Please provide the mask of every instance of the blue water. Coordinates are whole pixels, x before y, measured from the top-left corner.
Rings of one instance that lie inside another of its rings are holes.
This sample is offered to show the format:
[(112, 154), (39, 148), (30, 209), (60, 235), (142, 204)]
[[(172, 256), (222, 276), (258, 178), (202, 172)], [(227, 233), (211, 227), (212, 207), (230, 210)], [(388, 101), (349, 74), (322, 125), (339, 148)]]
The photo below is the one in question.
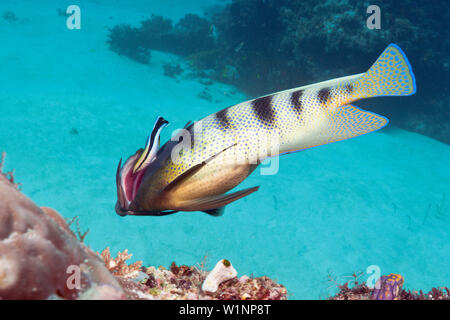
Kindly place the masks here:
[[(212, 1), (136, 2), (131, 7), (128, 1), (82, 1), (82, 30), (67, 30), (64, 17), (57, 15), (57, 8), (66, 8), (67, 2), (43, 1), (1, 1), (0, 13), (11, 9), (19, 20), (12, 23), (0, 19), (0, 56), (2, 76), (0, 90), (0, 151), (7, 151), (7, 169), (16, 168), (16, 179), (23, 184), (23, 191), (39, 205), (53, 207), (66, 217), (80, 216), (81, 229), (91, 229), (85, 241), (97, 252), (108, 246), (114, 252), (128, 248), (136, 260), (143, 260), (145, 265), (198, 264), (207, 256), (207, 267), (212, 267), (219, 259), (228, 258), (240, 274), (266, 275), (286, 285), (292, 299), (324, 299), (336, 289), (328, 280), (328, 274), (342, 282), (352, 272), (363, 271), (370, 265), (378, 265), (383, 273), (402, 273), (408, 288), (428, 289), (434, 286), (450, 285), (450, 237), (449, 233), (450, 215), (450, 146), (430, 138), (390, 127), (377, 133), (281, 157), (279, 173), (262, 177), (257, 169), (238, 189), (260, 185), (259, 191), (228, 206), (224, 216), (216, 218), (195, 212), (162, 217), (120, 217), (115, 214), (115, 170), (120, 157), (127, 157), (143, 145), (157, 115), (162, 115), (171, 122), (170, 129), (181, 128), (188, 120), (194, 120), (249, 98), (234, 87), (219, 83), (207, 86), (214, 102), (201, 99), (197, 95), (206, 88), (197, 78), (189, 77), (186, 72), (178, 80), (164, 76), (162, 63), (178, 61), (188, 71), (187, 63), (174, 55), (153, 51), (150, 65), (144, 66), (110, 51), (105, 41), (108, 28), (120, 22), (137, 21), (153, 12), (177, 19), (188, 12), (199, 12)], [(167, 140), (171, 131), (167, 129), (162, 138)]]

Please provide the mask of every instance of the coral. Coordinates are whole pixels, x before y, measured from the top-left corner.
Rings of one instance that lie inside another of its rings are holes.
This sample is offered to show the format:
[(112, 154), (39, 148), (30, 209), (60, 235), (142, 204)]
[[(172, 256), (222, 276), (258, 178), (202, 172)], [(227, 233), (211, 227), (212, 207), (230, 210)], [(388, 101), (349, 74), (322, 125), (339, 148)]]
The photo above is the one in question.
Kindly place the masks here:
[[(173, 262), (168, 270), (161, 266), (157, 268), (151, 267), (143, 268), (145, 275), (138, 283), (128, 278), (118, 277), (119, 281), (130, 299), (159, 300), (232, 300), (236, 299), (241, 300), (285, 300), (287, 296), (287, 292), (285, 287), (273, 281), (266, 277), (254, 278), (243, 276), (239, 279), (235, 277), (221, 283), (215, 292), (209, 292), (202, 290), (202, 285), (207, 277), (208, 272), (193, 266), (177, 265)], [(223, 264), (223, 259), (219, 263)]]
[(169, 77), (174, 78), (179, 75), (183, 73), (183, 69), (181, 67), (179, 63), (164, 63), (163, 65), (164, 75), (168, 76)]
[(93, 284), (90, 288), (81, 294), (78, 298), (78, 300), (124, 300), (129, 298), (121, 291), (119, 291), (114, 287), (110, 285), (103, 285)]
[(150, 49), (163, 51), (174, 52), (173, 43), (176, 42), (174, 34), (173, 35), (174, 30), (172, 21), (161, 16), (152, 15), (150, 19), (142, 20), (140, 28), (135, 29), (139, 32), (142, 41), (142, 45)]
[(186, 14), (174, 27), (175, 39), (174, 44), (177, 49), (173, 52), (185, 56), (187, 56), (193, 53), (211, 50), (215, 47), (215, 40), (213, 34), (213, 28), (211, 22), (195, 14)]
[(450, 289), (446, 287), (442, 287), (438, 288), (433, 288), (427, 293), (423, 293), (423, 291), (419, 289), (419, 292), (410, 290), (406, 291), (407, 290), (403, 290), (400, 292), (398, 300), (450, 300)]
[(226, 281), (234, 278), (237, 276), (237, 272), (228, 260), (222, 259), (216, 265), (213, 269), (208, 275), (203, 283), (202, 288), (203, 291), (212, 292), (216, 292), (218, 289), (220, 284)]
[(68, 220), (68, 225), (69, 227), (73, 225), (74, 223), (76, 229), (75, 233), (77, 237), (80, 242), (84, 242), (85, 239), (90, 230), (88, 229), (84, 232), (82, 232), (80, 226), (79, 222), (79, 218), (80, 217), (76, 216), (69, 221)]
[(377, 282), (372, 292), (371, 299), (374, 300), (397, 300), (401, 291), (404, 281), (403, 276), (396, 274), (388, 274), (390, 275), (380, 277)]
[[(74, 233), (67, 222), (56, 210), (46, 207), (40, 208), (18, 190), (8, 175), (0, 174), (0, 299), (136, 299), (142, 300), (163, 299), (286, 299), (286, 288), (265, 277), (259, 278), (243, 277), (239, 280), (235, 278), (236, 272), (228, 261), (222, 259), (211, 273), (202, 270), (203, 262), (199, 268), (172, 263), (169, 270), (162, 267), (157, 268), (153, 267), (144, 268), (141, 261), (127, 264), (132, 255), (126, 249), (113, 258), (108, 247), (100, 254), (96, 253), (82, 243), (87, 233), (81, 233), (76, 216), (69, 224), (77, 223), (77, 227)], [(202, 283), (209, 290), (207, 277), (213, 280), (214, 292), (202, 291)], [(5, 156), (3, 156), (0, 166), (2, 170)], [(231, 270), (231, 274), (223, 274)]]
[(109, 271), (116, 276), (127, 278), (133, 278), (137, 277), (137, 276), (142, 264), (142, 261), (138, 261), (132, 264), (127, 265), (126, 261), (131, 258), (132, 254), (128, 254), (128, 250), (126, 249), (122, 252), (118, 252), (117, 257), (112, 259), (109, 248), (108, 246), (100, 255)]
[(6, 157), (6, 153), (4, 152), (2, 152), (0, 162), (0, 175), (4, 176), (16, 189), (20, 189), (21, 184), (20, 183), (16, 183), (14, 177), (14, 170), (7, 172), (4, 173), (3, 171)]
[(287, 292), (286, 289), (269, 278), (265, 276), (257, 278), (250, 278), (246, 276), (242, 276), (240, 279), (235, 278), (224, 283), (220, 288), (221, 289), (214, 297), (220, 300), (232, 300), (236, 299), (245, 300), (285, 300), (287, 296)]
[[(339, 291), (336, 295), (328, 298), (331, 300), (367, 300), (371, 299), (376, 300), (450, 300), (450, 291), (448, 287), (433, 288), (427, 293), (424, 294), (422, 290), (419, 291), (405, 290), (402, 287), (404, 281), (402, 276), (397, 274), (391, 274), (387, 276), (382, 276), (377, 282), (375, 288), (371, 289), (363, 282), (359, 282), (358, 279), (360, 274), (354, 274), (353, 279), (341, 285), (337, 284)], [(331, 281), (335, 282), (334, 280), (330, 279)]]
[[(75, 299), (81, 294), (94, 285), (108, 285), (115, 292), (115, 296), (125, 298), (121, 287), (112, 275), (104, 266), (100, 258), (88, 248), (79, 242), (61, 217), (53, 210), (39, 208), (30, 200), (16, 189), (13, 185), (4, 175), (0, 175), (0, 299), (42, 299), (56, 297), (67, 299)], [(71, 286), (73, 277), (79, 278), (79, 285)], [(68, 272), (73, 269), (79, 272)]]
[(109, 45), (111, 50), (116, 52), (120, 55), (124, 55), (134, 60), (143, 64), (148, 64), (151, 56), (150, 50), (142, 46), (142, 42), (139, 31), (127, 24), (120, 24), (110, 29), (109, 37), (107, 41)]

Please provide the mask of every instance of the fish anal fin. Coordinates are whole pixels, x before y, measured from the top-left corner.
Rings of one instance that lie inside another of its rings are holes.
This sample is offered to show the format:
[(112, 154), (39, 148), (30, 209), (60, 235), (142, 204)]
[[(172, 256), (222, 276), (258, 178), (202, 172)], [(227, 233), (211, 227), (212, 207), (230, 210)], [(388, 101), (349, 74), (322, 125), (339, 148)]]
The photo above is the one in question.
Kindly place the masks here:
[(207, 210), (202, 211), (212, 216), (219, 217), (217, 216), (222, 216), (224, 213), (225, 207), (222, 207), (218, 208)]
[(232, 193), (213, 196), (191, 200), (185, 202), (180, 210), (181, 211), (193, 211), (216, 212), (218, 212), (213, 210), (222, 210), (222, 214), (224, 209), (223, 207), (230, 203), (240, 199), (258, 190), (260, 186), (249, 188), (238, 191)]
[(375, 113), (363, 110), (353, 105), (350, 104), (342, 106), (338, 106), (333, 113), (329, 114), (326, 120), (309, 135), (302, 138), (300, 143), (295, 143), (285, 150), (281, 150), (280, 155), (291, 153), (326, 144), (352, 138), (378, 130), (384, 127), (389, 121), (388, 119)]
[(328, 123), (321, 131), (322, 136), (326, 143), (334, 142), (344, 140), (362, 135), (381, 129), (389, 122), (387, 118), (372, 112), (363, 110), (353, 105), (349, 105), (339, 106), (329, 118)]

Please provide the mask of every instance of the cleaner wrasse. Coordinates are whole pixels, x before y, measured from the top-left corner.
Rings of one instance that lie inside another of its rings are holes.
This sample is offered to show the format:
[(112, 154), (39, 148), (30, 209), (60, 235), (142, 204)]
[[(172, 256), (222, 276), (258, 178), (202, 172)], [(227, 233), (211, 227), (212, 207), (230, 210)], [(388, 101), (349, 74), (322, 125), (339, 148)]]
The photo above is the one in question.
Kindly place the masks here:
[[(226, 193), (247, 178), (264, 159), (359, 136), (380, 129), (389, 122), (385, 117), (361, 109), (351, 104), (356, 100), (381, 96), (406, 96), (414, 94), (416, 90), (415, 78), (411, 66), (402, 50), (396, 44), (390, 44), (367, 72), (279, 92), (237, 104), (208, 116), (199, 121), (185, 127), (181, 132), (158, 149), (161, 130), (168, 122), (159, 117), (144, 149), (140, 149), (123, 164), (120, 160), (116, 175), (118, 200), (115, 211), (120, 215), (147, 215), (160, 216), (182, 211), (202, 211), (215, 216), (221, 215), (226, 205), (259, 190), (255, 187), (231, 193)], [(271, 150), (270, 154), (259, 151)]]

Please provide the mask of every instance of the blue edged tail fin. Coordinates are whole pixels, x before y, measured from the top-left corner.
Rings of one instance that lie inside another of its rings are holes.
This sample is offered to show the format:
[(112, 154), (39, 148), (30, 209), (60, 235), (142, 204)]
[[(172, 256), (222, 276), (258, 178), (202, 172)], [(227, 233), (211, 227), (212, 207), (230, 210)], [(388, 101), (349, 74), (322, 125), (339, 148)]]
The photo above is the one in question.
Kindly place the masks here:
[(416, 83), (412, 68), (404, 52), (396, 44), (390, 44), (366, 73), (363, 74), (362, 77), (355, 81), (354, 85), (355, 89), (354, 94), (354, 98), (359, 99), (381, 96), (407, 96), (416, 93)]

